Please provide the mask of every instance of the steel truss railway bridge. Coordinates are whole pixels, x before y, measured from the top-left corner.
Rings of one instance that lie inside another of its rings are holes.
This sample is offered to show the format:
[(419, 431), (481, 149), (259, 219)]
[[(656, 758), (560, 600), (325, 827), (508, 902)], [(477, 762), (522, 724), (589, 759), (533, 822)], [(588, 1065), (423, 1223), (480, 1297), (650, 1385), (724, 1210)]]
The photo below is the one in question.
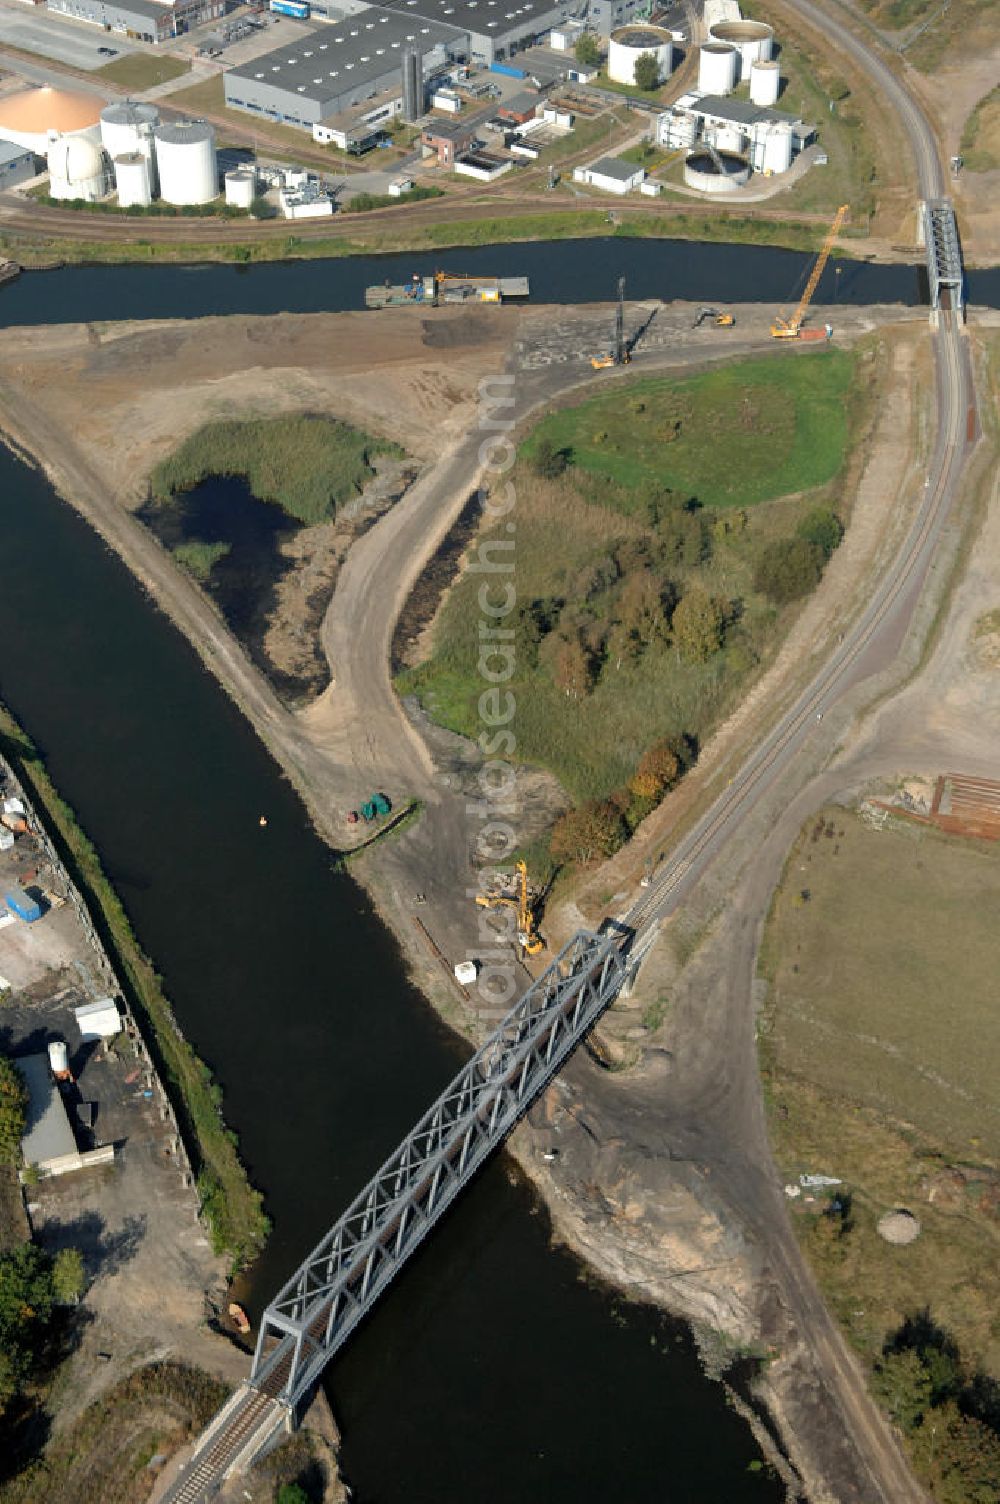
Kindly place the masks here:
[(605, 1009), (626, 987), (635, 964), (630, 954), (633, 931), (614, 922), (601, 933), (579, 932), (527, 991), (274, 1298), (263, 1314), (250, 1379), (236, 1391), (201, 1436), (191, 1459), (165, 1496), (162, 1504), (198, 1504), (232, 1473), (243, 1470), (277, 1443), (296, 1422), (326, 1366), (475, 1173), (516, 1124)]

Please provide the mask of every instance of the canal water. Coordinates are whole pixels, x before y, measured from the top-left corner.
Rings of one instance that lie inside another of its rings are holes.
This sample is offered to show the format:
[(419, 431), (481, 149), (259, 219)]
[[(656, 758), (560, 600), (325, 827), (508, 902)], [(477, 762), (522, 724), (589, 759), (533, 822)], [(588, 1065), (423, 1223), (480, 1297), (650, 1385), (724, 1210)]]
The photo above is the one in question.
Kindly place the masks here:
[[(242, 717), (122, 564), (41, 477), (0, 448), (0, 536), (6, 565), (0, 599), (0, 693), (40, 746), (58, 786), (95, 842), (144, 946), (162, 972), (183, 1029), (225, 1087), (225, 1111), (255, 1182), (265, 1191), (275, 1230), (254, 1281), (256, 1310), (285, 1278), (459, 1066), (466, 1048), (443, 1029), (407, 980), (395, 943), (351, 879), (334, 871), (297, 798)], [(361, 1504), (511, 1504), (583, 1504), (620, 1498), (632, 1504), (771, 1504), (781, 1491), (761, 1466), (751, 1434), (701, 1373), (686, 1334), (655, 1311), (630, 1307), (586, 1283), (575, 1261), (549, 1247), (546, 1216), (498, 1156), (416, 1256), (328, 1374), (329, 1393), (344, 1430), (343, 1465)]]
[[(245, 267), (210, 264), (189, 267), (140, 265), (73, 267), (24, 275), (0, 289), (0, 326), (113, 319), (195, 317), (223, 314), (334, 311), (363, 308), (365, 285), (431, 273), (440, 266), (471, 274), (529, 276), (532, 303), (581, 303), (613, 300), (618, 277), (625, 275), (628, 299), (792, 303), (803, 285), (813, 258), (809, 254), (759, 246), (614, 237), (267, 264)], [(826, 304), (923, 303), (928, 295), (924, 266), (879, 264), (840, 259), (827, 264), (814, 301)], [(972, 303), (1000, 306), (1000, 268), (968, 272), (968, 298)]]

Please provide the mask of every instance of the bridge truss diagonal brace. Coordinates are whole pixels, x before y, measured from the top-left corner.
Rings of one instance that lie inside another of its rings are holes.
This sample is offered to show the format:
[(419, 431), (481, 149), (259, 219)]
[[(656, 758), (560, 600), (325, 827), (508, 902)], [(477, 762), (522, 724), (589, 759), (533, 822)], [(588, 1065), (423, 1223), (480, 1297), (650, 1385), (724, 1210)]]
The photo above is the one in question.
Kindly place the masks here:
[(951, 307), (961, 313), (964, 301), (964, 267), (954, 208), (949, 200), (928, 200), (922, 204), (922, 226), (927, 262), (930, 297), (933, 309), (941, 308), (941, 291), (947, 289), (951, 294)]
[(421, 1241), (497, 1144), (505, 1137), (596, 1019), (625, 986), (631, 967), (628, 951), (630, 935), (619, 930), (599, 935), (580, 931), (520, 999), (271, 1302), (263, 1314), (250, 1383), (293, 1406), (308, 1392), (324, 1367)]

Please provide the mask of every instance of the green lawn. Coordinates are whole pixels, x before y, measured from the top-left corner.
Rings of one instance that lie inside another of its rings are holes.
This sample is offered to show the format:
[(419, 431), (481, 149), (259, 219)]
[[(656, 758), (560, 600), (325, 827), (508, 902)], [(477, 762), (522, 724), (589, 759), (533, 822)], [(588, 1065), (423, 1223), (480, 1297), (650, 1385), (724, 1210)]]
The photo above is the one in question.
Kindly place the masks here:
[(181, 76), (190, 71), (191, 62), (168, 55), (156, 56), (145, 53), (135, 52), (116, 58), (96, 71), (94, 76), (120, 85), (128, 89), (139, 92)]
[[(644, 380), (548, 416), (536, 428), (524, 447), (530, 457), (542, 436), (571, 454), (574, 466), (631, 488), (654, 482), (696, 498), (703, 507), (743, 507), (824, 484), (834, 477), (842, 464), (849, 430), (845, 405), (853, 371), (852, 357), (842, 351), (826, 349), (801, 357), (789, 351), (712, 370), (682, 383), (664, 379)], [(619, 502), (629, 505), (628, 493)]]
[(198, 580), (203, 583), (208, 581), (216, 563), (227, 556), (231, 550), (231, 544), (224, 542), (212, 542), (194, 539), (177, 545), (172, 551), (174, 558)]
[[(188, 489), (211, 475), (244, 475), (255, 497), (278, 504), (290, 516), (308, 525), (332, 518), (338, 505), (359, 493), (373, 474), (370, 459), (377, 453), (402, 454), (396, 445), (374, 439), (345, 423), (321, 417), (291, 416), (282, 418), (212, 422), (193, 434), (170, 456), (155, 467), (150, 479), (155, 498), (166, 503), (174, 492)], [(195, 555), (182, 561), (195, 571), (212, 566), (196, 546)]]

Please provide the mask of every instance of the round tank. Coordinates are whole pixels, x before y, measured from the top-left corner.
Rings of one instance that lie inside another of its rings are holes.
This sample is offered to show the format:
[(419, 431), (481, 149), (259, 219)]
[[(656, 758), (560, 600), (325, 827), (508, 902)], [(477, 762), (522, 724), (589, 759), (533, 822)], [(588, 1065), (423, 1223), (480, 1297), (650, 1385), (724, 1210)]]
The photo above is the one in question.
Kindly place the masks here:
[(92, 202), (103, 198), (107, 191), (107, 171), (102, 148), (86, 137), (78, 135), (61, 136), (54, 133), (50, 136), (47, 154), (47, 163), (50, 176), (50, 193), (53, 198), (68, 200), (79, 199)]
[(151, 153), (151, 141), (152, 133), (160, 122), (160, 113), (155, 105), (140, 101), (127, 100), (108, 105), (101, 111), (100, 120), (101, 141), (111, 159), (146, 149)]
[(788, 128), (777, 123), (769, 129), (763, 139), (763, 149), (761, 168), (767, 174), (779, 174), (788, 171), (792, 160), (792, 131)]
[(237, 169), (226, 172), (224, 180), (226, 204), (249, 210), (256, 194), (256, 175), (252, 169)]
[(757, 106), (766, 108), (772, 106), (777, 102), (780, 84), (780, 68), (777, 61), (759, 60), (752, 64), (750, 72), (750, 100)]
[(738, 52), (731, 44), (719, 42), (709, 42), (702, 45), (699, 51), (698, 89), (701, 93), (722, 96), (729, 95), (735, 86), (738, 66)]
[(711, 40), (730, 44), (736, 48), (740, 58), (738, 73), (740, 78), (747, 79), (754, 62), (770, 59), (772, 55), (774, 35), (772, 28), (766, 23), (748, 20), (719, 22), (711, 27), (709, 35)]
[(53, 1074), (57, 1076), (67, 1073), (69, 1069), (68, 1049), (65, 1041), (57, 1040), (49, 1043), (47, 1047), (50, 1067)]
[(161, 198), (167, 202), (178, 206), (208, 204), (218, 196), (218, 175), (214, 128), (206, 122), (193, 120), (161, 125), (155, 129), (155, 146)]
[(717, 153), (718, 162), (708, 152), (696, 151), (687, 156), (684, 166), (684, 181), (690, 187), (707, 194), (727, 193), (748, 182), (751, 170), (749, 161), (745, 156), (727, 153)]
[(120, 207), (149, 206), (152, 198), (152, 191), (150, 179), (150, 163), (140, 151), (117, 155), (114, 159), (115, 180)]
[(624, 26), (611, 33), (607, 63), (609, 80), (628, 85), (635, 85), (635, 65), (642, 55), (651, 54), (656, 58), (661, 82), (671, 74), (673, 62), (673, 46), (671, 33), (661, 27), (649, 24)]

